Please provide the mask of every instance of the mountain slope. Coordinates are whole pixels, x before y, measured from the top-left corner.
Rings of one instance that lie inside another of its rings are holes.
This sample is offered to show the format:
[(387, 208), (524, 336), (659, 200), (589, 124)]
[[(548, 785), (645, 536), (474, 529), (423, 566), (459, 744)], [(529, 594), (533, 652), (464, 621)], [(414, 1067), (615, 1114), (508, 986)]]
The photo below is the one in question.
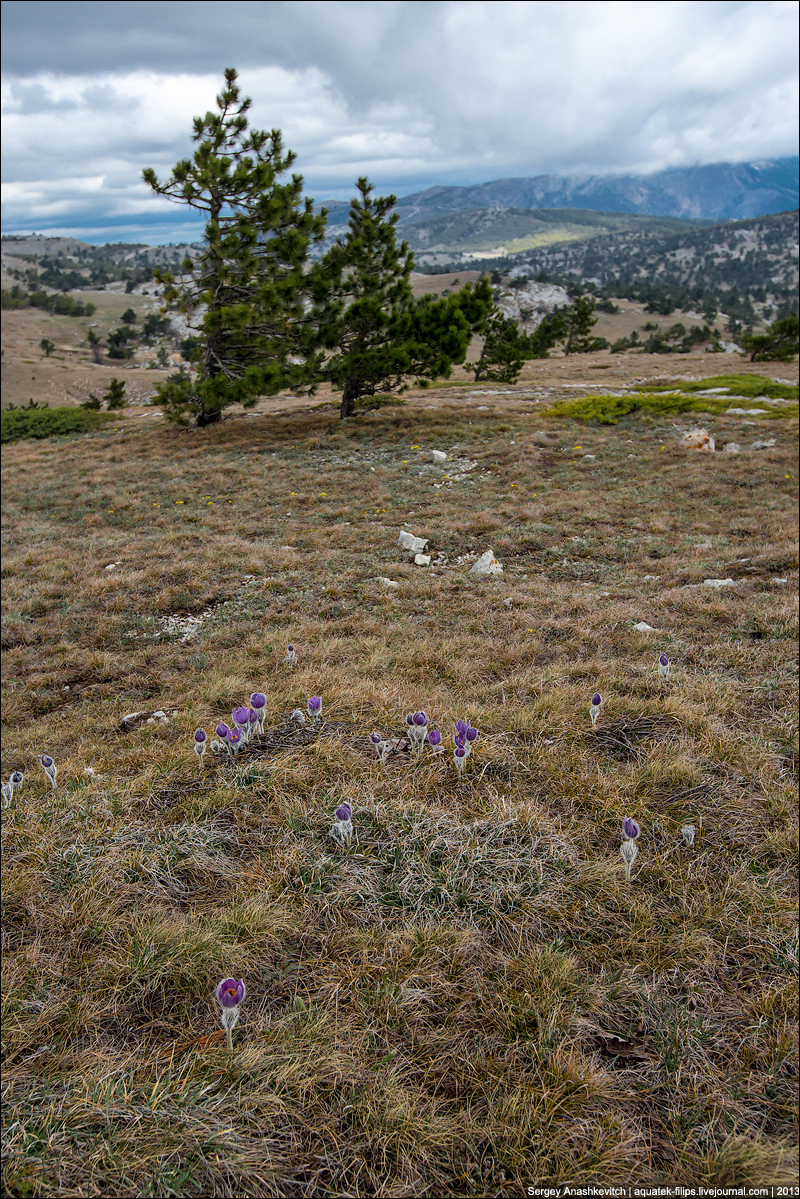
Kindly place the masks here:
[[(519, 178), (508, 178), (472, 186), (438, 186), (402, 197), (396, 206), (401, 225), (480, 208), (553, 209), (576, 209), (706, 220), (742, 219), (794, 209), (800, 202), (798, 178), (798, 156), (746, 163), (723, 163), (665, 170), (649, 174), (585, 175), (563, 176), (550, 174)], [(340, 201), (324, 202), (330, 212), (329, 225), (347, 225), (348, 204)]]
[(495, 207), (465, 210), (403, 225), (402, 235), (417, 253), (417, 261), (422, 265), (443, 261), (454, 254), (511, 254), (560, 242), (581, 241), (614, 232), (641, 232), (662, 233), (677, 232), (696, 223), (676, 219), (617, 213), (599, 213), (583, 209), (528, 209)]

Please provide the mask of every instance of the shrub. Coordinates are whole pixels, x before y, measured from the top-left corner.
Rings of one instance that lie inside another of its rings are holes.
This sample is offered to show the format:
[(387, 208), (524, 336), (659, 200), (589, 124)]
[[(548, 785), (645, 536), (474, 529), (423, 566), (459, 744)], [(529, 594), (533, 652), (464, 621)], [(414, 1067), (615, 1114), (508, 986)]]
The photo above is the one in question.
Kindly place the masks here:
[(89, 432), (99, 428), (110, 419), (119, 419), (108, 414), (94, 411), (88, 411), (82, 408), (60, 407), (55, 409), (28, 408), (3, 411), (0, 415), (0, 440), (5, 444), (23, 439), (41, 439), (53, 436)]

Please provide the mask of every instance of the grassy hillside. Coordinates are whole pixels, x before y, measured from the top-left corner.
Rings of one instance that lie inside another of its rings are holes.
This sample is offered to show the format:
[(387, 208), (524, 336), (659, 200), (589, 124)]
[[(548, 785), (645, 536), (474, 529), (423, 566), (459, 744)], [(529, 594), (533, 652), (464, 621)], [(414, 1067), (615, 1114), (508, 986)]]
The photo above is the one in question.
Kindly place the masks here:
[(661, 233), (676, 232), (686, 228), (688, 222), (675, 219), (612, 213), (599, 213), (578, 209), (563, 209), (479, 208), (440, 216), (426, 221), (416, 221), (403, 226), (402, 235), (417, 253), (420, 263), (424, 265), (429, 255), (445, 253), (511, 255), (521, 251), (564, 242), (581, 241), (612, 232)]
[[(3, 448), (3, 780), (18, 769), (26, 779), (2, 811), (4, 1195), (521, 1195), (529, 1185), (792, 1186), (797, 1172), (797, 674), (796, 419), (716, 411), (633, 411), (609, 427), (543, 412), (570, 397), (702, 380), (704, 358), (671, 361), (555, 360), (531, 364), (518, 388), (476, 387), (458, 379), (342, 425), (333, 400), (278, 398), (195, 434), (142, 424)], [(193, 753), (193, 739), (258, 690), (266, 695), (266, 727), (236, 757)], [(248, 991), (229, 1053), (213, 993), (223, 978), (243, 978)], [(411, 755), (405, 714), (420, 709), (443, 731), (445, 753)], [(454, 767), (452, 733), (460, 717), (480, 731), (462, 779)], [(431, 566), (419, 567), (397, 545), (401, 526), (431, 540)], [(328, 834), (341, 801), (353, 805), (353, 841), (344, 849)], [(687, 452), (680, 438), (699, 421), (717, 438), (717, 453)], [(629, 882), (620, 852), (624, 816), (642, 826)], [(491, 546), (504, 570), (481, 580), (469, 568)], [(310, 695), (323, 697), (320, 724), (291, 723)], [(381, 765), (368, 738), (373, 728), (395, 743)], [(55, 789), (38, 763), (44, 752), (57, 763)], [(604, 700), (594, 729), (588, 713), (594, 691)], [(767, 367), (745, 371), (763, 388)], [(796, 363), (777, 376), (797, 382)]]
[(471, 255), (470, 267), (506, 271), (512, 268), (522, 268), (530, 275), (578, 281), (609, 296), (701, 311), (706, 307), (722, 309), (745, 323), (771, 318), (778, 312), (797, 306), (798, 275), (798, 231), (796, 211), (704, 227), (657, 230), (644, 226), (540, 248), (519, 254), (481, 259)]

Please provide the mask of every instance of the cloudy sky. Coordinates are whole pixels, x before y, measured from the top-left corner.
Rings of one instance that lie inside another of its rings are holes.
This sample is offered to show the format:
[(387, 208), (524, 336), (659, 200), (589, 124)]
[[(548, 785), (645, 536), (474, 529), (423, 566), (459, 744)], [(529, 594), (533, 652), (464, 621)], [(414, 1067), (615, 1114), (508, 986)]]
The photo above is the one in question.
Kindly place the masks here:
[(4, 0), (2, 11), (3, 232), (71, 233), (91, 242), (195, 240), (203, 230), (181, 208), (153, 195), (141, 179), (142, 167), (152, 166), (161, 178), (192, 151), (192, 118), (214, 107), (225, 67), (236, 67), (243, 94), (252, 97), (251, 124), (258, 129), (281, 128), (306, 182), (306, 192), (318, 200), (350, 198), (354, 178), (367, 173), (379, 192), (403, 195), (439, 184), (462, 184), (541, 174), (648, 172), (671, 166), (771, 158), (796, 154), (798, 7), (794, 0), (369, 0), (95, 2)]

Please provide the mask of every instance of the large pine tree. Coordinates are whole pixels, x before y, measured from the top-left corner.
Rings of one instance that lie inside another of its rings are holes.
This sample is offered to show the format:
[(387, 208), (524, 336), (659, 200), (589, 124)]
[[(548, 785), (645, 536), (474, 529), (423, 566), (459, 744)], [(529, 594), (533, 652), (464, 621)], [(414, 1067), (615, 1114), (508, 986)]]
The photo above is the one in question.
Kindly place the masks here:
[(219, 420), (223, 409), (236, 402), (251, 408), (262, 394), (272, 394), (286, 386), (301, 388), (312, 382), (317, 361), (304, 334), (304, 299), (307, 293), (306, 268), (309, 244), (323, 239), (326, 212), (314, 213), (311, 199), (302, 200), (302, 177), (294, 174), (288, 183), (278, 180), (292, 165), (296, 156), (283, 147), (280, 130), (247, 132), (251, 99), (241, 99), (234, 69), (225, 70), (225, 88), (217, 98), (218, 112), (195, 118), (193, 140), (199, 144), (193, 156), (177, 163), (169, 180), (160, 182), (151, 168), (143, 171), (143, 178), (157, 194), (166, 196), (206, 214), (205, 239), (199, 258), (185, 260), (180, 278), (167, 271), (155, 275), (165, 286), (165, 303), (185, 313), (200, 339), (194, 355), (196, 375), (163, 383), (157, 395), (167, 415), (180, 422), (201, 426)]

